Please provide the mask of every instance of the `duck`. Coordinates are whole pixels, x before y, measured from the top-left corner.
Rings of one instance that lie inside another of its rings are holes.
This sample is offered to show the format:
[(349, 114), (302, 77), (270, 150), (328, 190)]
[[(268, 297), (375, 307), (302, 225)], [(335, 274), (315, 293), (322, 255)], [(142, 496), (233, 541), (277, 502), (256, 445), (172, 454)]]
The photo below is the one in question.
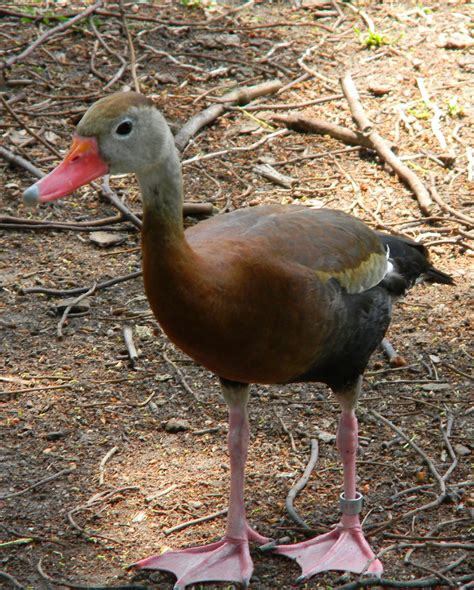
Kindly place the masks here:
[(136, 174), (143, 202), (142, 259), (145, 292), (153, 313), (169, 340), (195, 361), (217, 375), (229, 415), (228, 442), (230, 477), (227, 523), (223, 537), (211, 544), (168, 551), (136, 561), (134, 568), (169, 571), (176, 576), (175, 590), (200, 582), (219, 581), (249, 585), (253, 570), (249, 544), (268, 545), (269, 540), (248, 523), (245, 507), (245, 467), (249, 443), (248, 404), (251, 384), (326, 383), (340, 404), (336, 441), (343, 468), (342, 492), (339, 497), (340, 521), (330, 532), (293, 544), (274, 544), (273, 552), (297, 561), (301, 568), (300, 582), (329, 569), (381, 576), (383, 567), (365, 537), (359, 520), (364, 498), (356, 488), (356, 455), (358, 436), (356, 409), (362, 386), (362, 378), (370, 358), (388, 330), (394, 303), (418, 282), (452, 284), (454, 279), (431, 264), (425, 246), (405, 238), (376, 232), (361, 221), (341, 211), (297, 205), (264, 205), (240, 209), (206, 219), (185, 230), (182, 221), (183, 182), (179, 155), (166, 120), (149, 97), (132, 91), (112, 94), (94, 102), (79, 122), (68, 154), (54, 170), (24, 191), (24, 203), (34, 205), (54, 201), (105, 174)]

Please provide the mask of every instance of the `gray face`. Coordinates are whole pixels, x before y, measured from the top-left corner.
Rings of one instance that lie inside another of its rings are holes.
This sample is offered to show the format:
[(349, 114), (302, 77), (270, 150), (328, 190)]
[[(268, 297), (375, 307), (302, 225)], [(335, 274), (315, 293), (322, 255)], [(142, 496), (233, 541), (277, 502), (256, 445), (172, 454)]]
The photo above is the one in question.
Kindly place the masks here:
[(78, 134), (82, 136), (92, 136), (97, 139), (101, 156), (109, 166), (111, 173), (145, 173), (158, 165), (166, 156), (170, 149), (175, 149), (173, 138), (164, 118), (152, 105), (151, 101), (133, 93), (122, 93), (122, 95), (113, 95), (114, 100), (108, 97), (94, 104), (86, 113), (77, 127)]

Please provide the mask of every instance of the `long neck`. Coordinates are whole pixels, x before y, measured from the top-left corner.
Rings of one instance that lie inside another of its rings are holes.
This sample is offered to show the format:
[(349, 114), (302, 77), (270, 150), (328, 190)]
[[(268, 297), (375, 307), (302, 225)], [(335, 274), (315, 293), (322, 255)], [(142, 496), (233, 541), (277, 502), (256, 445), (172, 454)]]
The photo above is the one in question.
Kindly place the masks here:
[(151, 305), (158, 320), (168, 332), (178, 326), (180, 317), (184, 317), (186, 311), (192, 308), (193, 295), (196, 295), (196, 301), (200, 299), (200, 286), (205, 275), (202, 268), (203, 262), (192, 249), (185, 238), (182, 215), (182, 203), (183, 197), (181, 167), (174, 143), (165, 150), (165, 157), (160, 160), (153, 169), (138, 176), (139, 183), (142, 191), (143, 207), (142, 247), (145, 290)]
[[(153, 226), (154, 247), (164, 253), (162, 248), (170, 248), (174, 249), (185, 242), (182, 215), (183, 195), (181, 166), (175, 144), (169, 146), (165, 157), (153, 168), (137, 176), (141, 188), (143, 203), (143, 223), (145, 232), (147, 227)], [(170, 136), (171, 143), (174, 140)]]
[(212, 338), (208, 334), (220, 281), (220, 272), (208, 257), (192, 249), (185, 237), (182, 216), (182, 182), (180, 164), (174, 145), (166, 153), (166, 158), (159, 163), (153, 172), (139, 177), (139, 181), (142, 191), (143, 209), (142, 246), (144, 284), (148, 299), (157, 320), (170, 339), (180, 348), (192, 357), (209, 367), (210, 361), (202, 352), (203, 339)]

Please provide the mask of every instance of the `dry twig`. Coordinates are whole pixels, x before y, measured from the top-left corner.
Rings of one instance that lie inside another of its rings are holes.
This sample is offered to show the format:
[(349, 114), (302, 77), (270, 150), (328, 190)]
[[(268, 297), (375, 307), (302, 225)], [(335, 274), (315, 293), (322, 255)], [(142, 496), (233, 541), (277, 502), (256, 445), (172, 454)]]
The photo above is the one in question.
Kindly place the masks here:
[(281, 129), (277, 131), (264, 136), (264, 137), (257, 141), (249, 145), (240, 147), (230, 148), (226, 150), (222, 150), (217, 152), (213, 152), (206, 154), (202, 156), (196, 156), (189, 159), (183, 161), (183, 166), (194, 162), (207, 160), (219, 157), (223, 155), (234, 153), (238, 153), (243, 152), (252, 151), (271, 140), (278, 136), (285, 135), (289, 133), (287, 129)]
[(318, 441), (315, 439), (311, 439), (311, 452), (309, 461), (302, 476), (290, 490), (287, 496), (285, 503), (290, 518), (299, 525), (306, 529), (310, 528), (307, 524), (296, 511), (294, 507), (294, 500), (301, 490), (305, 487), (318, 460)]
[(99, 43), (107, 52), (117, 58), (121, 62), (121, 66), (114, 76), (105, 84), (104, 89), (105, 90), (109, 88), (118, 81), (120, 80), (127, 66), (127, 63), (123, 56), (112, 50), (111, 48), (105, 40), (100, 32), (95, 25), (94, 20), (91, 16), (89, 19), (89, 23), (96, 36)]
[(447, 495), (446, 482), (453, 469), (450, 467), (444, 476), (440, 475), (433, 462), (429, 456), (397, 426), (374, 410), (370, 410), (370, 413), (393, 430), (402, 438), (423, 458), (435, 480), (437, 481), (440, 492), (434, 500), (398, 516), (377, 526), (375, 530), (371, 531), (371, 534), (376, 534), (401, 521), (412, 517), (421, 512), (438, 506), (444, 501)]
[(415, 173), (402, 163), (398, 157), (394, 154), (387, 143), (378, 132), (374, 130), (372, 124), (365, 114), (356, 87), (349, 72), (340, 77), (340, 82), (345, 96), (349, 105), (353, 118), (362, 132), (372, 144), (373, 148), (386, 163), (390, 165), (400, 178), (409, 185), (416, 197), (423, 213), (429, 214), (432, 203), (429, 192)]
[(0, 501), (1, 501), (24, 494), (30, 490), (38, 487), (65, 475), (67, 475), (74, 472), (75, 468), (68, 468), (60, 471), (54, 474), (44, 478), (39, 481), (34, 483), (23, 489), (19, 491), (0, 496)]
[(198, 403), (203, 404), (210, 403), (204, 401), (200, 399), (194, 391), (189, 385), (186, 378), (181, 370), (174, 361), (171, 360), (165, 352), (162, 352), (162, 356), (167, 363), (171, 365), (177, 374), (180, 381), (186, 391), (191, 394)]
[(166, 535), (182, 530), (187, 527), (206, 522), (227, 514), (228, 508), (219, 511), (211, 514), (207, 516), (187, 521), (173, 527), (163, 530), (163, 533)]
[(129, 491), (136, 491), (140, 489), (138, 486), (124, 486), (124, 487), (113, 489), (115, 490), (106, 491), (96, 494), (89, 499), (86, 503), (75, 507), (67, 513), (67, 518), (72, 527), (77, 530), (80, 534), (86, 538), (97, 538), (106, 540), (115, 543), (122, 544), (122, 542), (107, 536), (92, 532), (90, 532), (79, 526), (74, 519), (73, 515), (82, 511), (90, 509), (109, 500), (117, 494)]
[(0, 571), (0, 579), (4, 579), (11, 584), (13, 588), (17, 588), (21, 590), (26, 590), (26, 587), (24, 586), (19, 582), (11, 575), (6, 572), (2, 571)]
[[(85, 293), (90, 289), (87, 287), (81, 287), (63, 290), (61, 289), (52, 289), (41, 287), (33, 287), (29, 288), (25, 288), (21, 289), (21, 293), (24, 294), (40, 293), (52, 296), (71, 296)], [(96, 283), (95, 290), (100, 290), (141, 276), (142, 271), (140, 270), (128, 274), (116, 277), (112, 279)]]
[(47, 141), (42, 137), (34, 131), (25, 123), (22, 120), (15, 112), (8, 103), (0, 93), (0, 100), (6, 109), (9, 113), (15, 120), (27, 133), (33, 137), (47, 148), (51, 153), (60, 158), (61, 158), (61, 154)]
[[(11, 67), (16, 62), (25, 58), (40, 45), (49, 38), (54, 35), (62, 32), (76, 24), (79, 21), (96, 11), (101, 5), (101, 0), (95, 4), (90, 6), (82, 12), (71, 18), (67, 21), (61, 23), (55, 27), (47, 30), (22, 52), (19, 54), (14, 56), (0, 65), (0, 70)], [(25, 13), (21, 16), (24, 17)]]
[(463, 222), (471, 228), (474, 228), (474, 219), (468, 216), (461, 213), (452, 207), (447, 204), (440, 196), (437, 190), (434, 175), (431, 175), (431, 182), (430, 191), (434, 201), (439, 205), (441, 209), (454, 216)]
[(126, 14), (124, 6), (124, 0), (119, 0), (119, 4), (120, 12), (122, 23), (126, 36), (129, 48), (130, 66), (135, 91), (140, 94), (140, 87), (137, 75), (136, 68), (137, 67), (135, 51), (131, 34), (128, 26)]
[(62, 329), (72, 308), (75, 306), (88, 296), (94, 293), (97, 287), (97, 283), (94, 283), (91, 288), (89, 288), (86, 292), (81, 294), (67, 305), (57, 326), (57, 335), (58, 339), (62, 339), (63, 335)]
[(103, 486), (105, 475), (105, 467), (107, 463), (113, 455), (115, 455), (118, 451), (119, 450), (117, 446), (115, 446), (110, 449), (102, 459), (100, 462), (99, 469), (99, 484)]
[(123, 329), (123, 336), (127, 351), (132, 367), (135, 368), (138, 358), (138, 353), (133, 340), (133, 329), (129, 326), (125, 326)]

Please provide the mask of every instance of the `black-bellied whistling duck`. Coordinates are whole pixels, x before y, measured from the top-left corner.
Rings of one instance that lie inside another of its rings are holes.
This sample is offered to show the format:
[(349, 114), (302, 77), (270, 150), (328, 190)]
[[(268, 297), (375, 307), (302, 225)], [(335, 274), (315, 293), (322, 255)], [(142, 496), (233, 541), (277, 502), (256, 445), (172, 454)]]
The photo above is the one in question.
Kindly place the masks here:
[(182, 177), (178, 154), (168, 125), (149, 99), (135, 92), (113, 94), (95, 103), (81, 119), (69, 153), (57, 168), (23, 193), (27, 203), (43, 203), (62, 197), (105, 173), (136, 173), (143, 196), (143, 220), (142, 239), (144, 284), (153, 313), (170, 339), (187, 354), (219, 376), (229, 412), (230, 495), (226, 533), (221, 540), (206, 546), (167, 552), (138, 562), (135, 567), (172, 571), (177, 577), (176, 590), (197, 582), (217, 580), (248, 584), (253, 568), (248, 545), (250, 540), (262, 545), (268, 541), (248, 525), (244, 505), (244, 473), (249, 437), (247, 406), (250, 383), (267, 384), (316, 381), (328, 384), (342, 407), (337, 434), (337, 446), (343, 462), (344, 483), (340, 501), (342, 520), (330, 533), (293, 545), (280, 545), (275, 552), (296, 559), (302, 568), (301, 580), (328, 569), (381, 574), (382, 567), (363, 536), (359, 520), (363, 497), (356, 490), (355, 457), (358, 437), (355, 407), (368, 359), (382, 339), (389, 324), (393, 301), (418, 280), (451, 284), (453, 279), (430, 266), (425, 249), (416, 243), (375, 233), (361, 222), (343, 212), (294, 206), (265, 206), (239, 210), (201, 222), (184, 232), (182, 220)]

